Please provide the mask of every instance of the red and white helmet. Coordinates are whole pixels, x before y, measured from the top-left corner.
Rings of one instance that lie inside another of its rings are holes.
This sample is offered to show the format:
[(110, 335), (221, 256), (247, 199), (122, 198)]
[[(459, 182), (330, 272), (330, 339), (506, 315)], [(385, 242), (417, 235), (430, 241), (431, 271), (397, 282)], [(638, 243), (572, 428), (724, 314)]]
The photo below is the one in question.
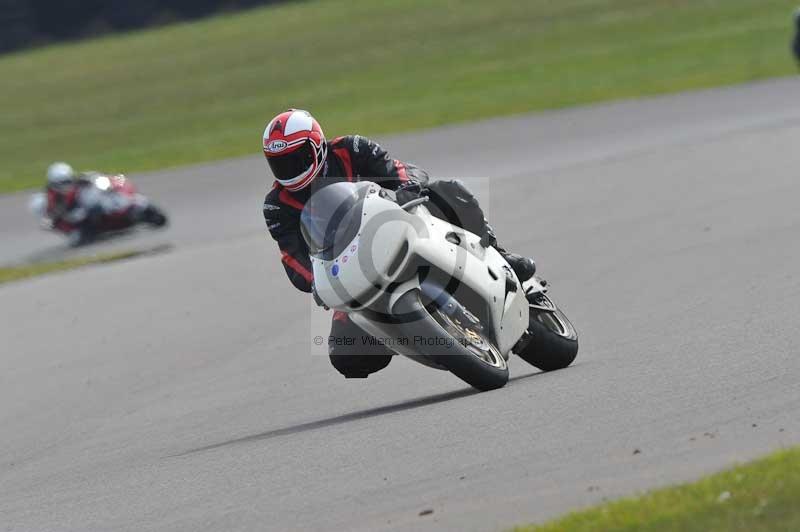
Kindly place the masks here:
[(278, 115), (269, 122), (263, 134), (263, 150), (272, 172), (279, 183), (291, 191), (300, 190), (308, 186), (321, 171), (327, 154), (327, 146), (321, 126), (307, 111), (291, 109)]

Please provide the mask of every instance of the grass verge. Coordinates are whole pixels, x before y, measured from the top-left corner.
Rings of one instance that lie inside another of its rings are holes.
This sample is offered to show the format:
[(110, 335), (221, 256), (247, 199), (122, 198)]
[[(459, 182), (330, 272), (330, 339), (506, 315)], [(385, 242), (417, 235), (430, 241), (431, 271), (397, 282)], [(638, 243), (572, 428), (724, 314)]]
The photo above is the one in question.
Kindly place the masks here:
[(270, 116), (291, 106), (309, 108), (319, 117), (331, 136), (355, 132), (374, 134), (414, 129), (493, 116), (741, 82), (796, 72), (788, 51), (794, 0), (493, 0), (313, 0), (257, 9), (168, 27), (0, 56), (0, 193), (40, 185), (47, 163), (62, 158), (78, 167), (132, 172), (260, 152), (261, 130)]
[(667, 531), (696, 532), (737, 532), (800, 531), (800, 447), (775, 453), (765, 458), (705, 478), (693, 483), (659, 490), (634, 498), (625, 499), (577, 512), (543, 525), (516, 528), (514, 532), (557, 532), (612, 531), (663, 532)]
[(38, 263), (27, 265), (0, 267), (0, 285), (10, 282), (32, 277), (44, 275), (50, 273), (75, 269), (89, 265), (107, 263), (135, 257), (145, 253), (141, 251), (124, 251), (114, 253), (100, 254), (88, 257), (83, 257), (51, 262)]

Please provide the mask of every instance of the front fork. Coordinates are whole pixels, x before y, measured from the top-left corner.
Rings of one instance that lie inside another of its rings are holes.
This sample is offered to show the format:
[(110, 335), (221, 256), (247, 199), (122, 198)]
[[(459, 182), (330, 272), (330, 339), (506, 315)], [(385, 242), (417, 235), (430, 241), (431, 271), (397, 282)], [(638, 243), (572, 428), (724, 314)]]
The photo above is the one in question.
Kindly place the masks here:
[[(529, 307), (532, 311), (547, 312), (555, 312), (557, 309), (555, 305), (546, 294), (549, 289), (547, 280), (539, 279), (534, 276), (531, 280), (524, 282), (523, 286)], [(527, 329), (522, 336), (512, 349), (513, 352), (518, 353), (524, 350), (533, 337)]]

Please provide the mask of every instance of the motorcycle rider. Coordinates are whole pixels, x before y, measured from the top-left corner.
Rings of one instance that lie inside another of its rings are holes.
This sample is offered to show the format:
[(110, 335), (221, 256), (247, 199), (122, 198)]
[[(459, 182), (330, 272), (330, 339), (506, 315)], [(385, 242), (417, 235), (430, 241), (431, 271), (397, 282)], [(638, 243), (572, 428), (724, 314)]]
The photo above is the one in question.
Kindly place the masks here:
[[(395, 190), (399, 201), (424, 195), (429, 197), (432, 212), (481, 236), (482, 245), (496, 247), (523, 282), (535, 274), (535, 264), (531, 259), (507, 252), (498, 246), (492, 230), (486, 221), (476, 199), (459, 181), (429, 181), (429, 175), (417, 166), (391, 158), (381, 146), (367, 138), (357, 135), (343, 136), (327, 141), (320, 125), (307, 111), (291, 109), (274, 117), (267, 125), (263, 134), (263, 151), (276, 181), (265, 199), (263, 213), (269, 232), (278, 245), (286, 272), (294, 286), (304, 292), (313, 292), (313, 277), (308, 247), (300, 231), (300, 214), (306, 202), (315, 190), (334, 182), (368, 180), (377, 182), (384, 188)], [(363, 378), (387, 366), (393, 354), (383, 345), (371, 345), (361, 340), (367, 334), (354, 324), (344, 312), (336, 311), (333, 317), (328, 343), (330, 360), (334, 367), (347, 378)]]

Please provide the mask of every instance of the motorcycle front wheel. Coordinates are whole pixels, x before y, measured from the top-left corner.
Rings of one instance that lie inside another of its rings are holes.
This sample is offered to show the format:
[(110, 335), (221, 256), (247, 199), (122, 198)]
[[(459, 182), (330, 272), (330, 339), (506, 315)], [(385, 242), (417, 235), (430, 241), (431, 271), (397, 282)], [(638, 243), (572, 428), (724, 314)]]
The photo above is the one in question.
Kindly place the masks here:
[(433, 356), (437, 363), (446, 368), (452, 373), (478, 390), (487, 391), (503, 387), (508, 382), (509, 372), (507, 361), (493, 343), (485, 335), (479, 320), (465, 309), (455, 313), (449, 312), (435, 305), (428, 305), (425, 310), (445, 333), (442, 337), (451, 339), (453, 343), (446, 353)]

